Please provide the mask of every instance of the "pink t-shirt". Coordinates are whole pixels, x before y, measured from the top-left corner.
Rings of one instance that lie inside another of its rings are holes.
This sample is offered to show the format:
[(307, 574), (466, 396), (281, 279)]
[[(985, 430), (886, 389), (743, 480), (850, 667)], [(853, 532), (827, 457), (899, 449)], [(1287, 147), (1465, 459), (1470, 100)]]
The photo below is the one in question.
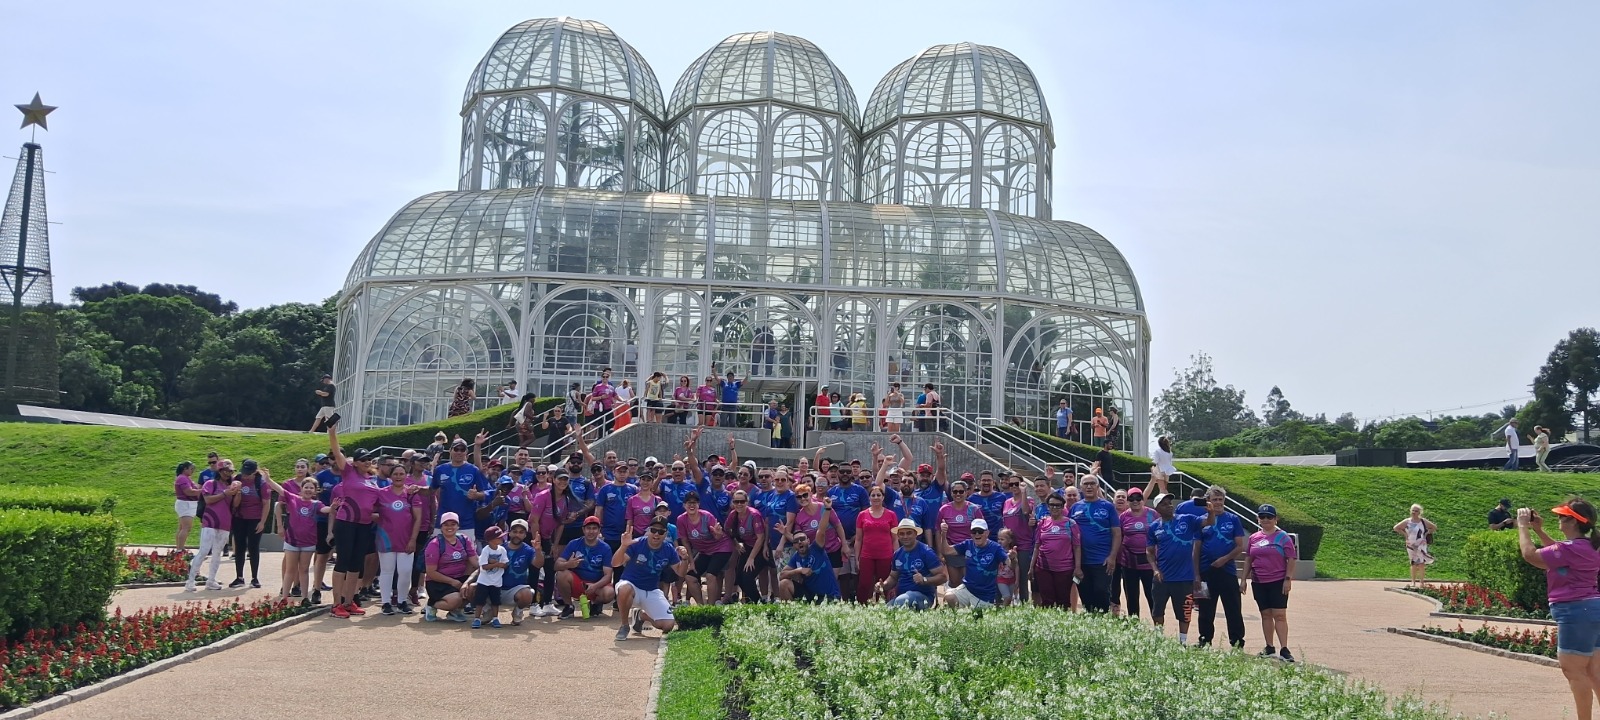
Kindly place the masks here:
[(454, 579), (464, 579), (468, 574), (468, 559), (477, 557), (472, 541), (465, 534), (457, 533), (455, 544), (447, 544), (442, 535), (431, 538), (424, 552), (426, 565), (433, 565), (438, 572)]
[(767, 531), (767, 524), (765, 519), (759, 511), (748, 506), (742, 517), (738, 517), (737, 512), (730, 512), (727, 530), (731, 540), (736, 535), (741, 542), (745, 543), (747, 549), (752, 548), (757, 540)]
[[(225, 496), (221, 499), (212, 503), (204, 503), (204, 508), (201, 514), (202, 527), (207, 527), (223, 531), (231, 531), (233, 518), (232, 500), (231, 496)], [(202, 494), (207, 497), (221, 494), (228, 488), (229, 484), (216, 479), (206, 481), (202, 488)]]
[(1122, 544), (1119, 562), (1122, 566), (1142, 570), (1150, 568), (1147, 552), (1149, 526), (1160, 516), (1153, 510), (1147, 507), (1140, 513), (1136, 515), (1132, 509), (1121, 512)]
[(857, 538), (861, 545), (860, 553), (862, 558), (887, 560), (892, 558), (896, 544), (893, 534), (893, 529), (900, 520), (894, 511), (884, 508), (881, 517), (873, 518), (871, 507), (861, 511), (856, 517)]
[[(1287, 562), (1289, 558), (1298, 558), (1298, 552), (1292, 535), (1279, 528), (1274, 534), (1269, 536), (1265, 531), (1257, 531), (1248, 538), (1247, 549), (1253, 580), (1263, 583), (1273, 583), (1284, 579), (1287, 574)], [(1124, 538), (1128, 537), (1125, 531)]]
[(608, 410), (612, 409), (615, 399), (615, 388), (608, 382), (603, 380), (594, 384), (591, 394), (591, 402), (598, 405), (604, 410)]
[(189, 502), (197, 499), (185, 491), (198, 489), (198, 487), (189, 475), (179, 475), (175, 477), (174, 487), (175, 499)]
[(539, 491), (532, 499), (530, 517), (538, 520), (540, 537), (547, 540), (552, 539), (555, 531), (562, 524), (560, 520), (570, 511), (574, 501), (564, 493), (560, 497), (555, 499), (555, 508), (552, 514), (552, 493), (550, 489)]
[(347, 463), (341, 475), (341, 481), (331, 493), (330, 498), (344, 498), (344, 503), (335, 513), (335, 518), (342, 522), (351, 522), (361, 525), (371, 525), (373, 521), (371, 515), (376, 509), (380, 489), (367, 484), (366, 479), (357, 471), (352, 463)]
[(1549, 604), (1600, 598), (1600, 592), (1596, 586), (1597, 574), (1600, 574), (1600, 551), (1596, 551), (1588, 539), (1567, 540), (1540, 548), (1537, 552), (1547, 567), (1546, 572)]
[(688, 387), (680, 386), (673, 391), (673, 397), (679, 407), (686, 407), (689, 401), (693, 400), (695, 396), (694, 390)]
[(697, 388), (696, 393), (698, 400), (702, 403), (715, 404), (718, 398), (716, 389), (708, 385), (702, 385)]
[[(831, 510), (817, 503), (815, 511), (808, 511), (804, 505), (796, 514), (795, 526), (793, 530), (805, 534), (813, 544), (820, 544), (826, 552), (833, 552), (842, 549), (842, 539), (833, 528), (833, 522), (837, 515)], [(818, 532), (825, 534), (826, 542), (818, 543)]]
[(317, 521), (323, 503), (316, 499), (306, 500), (297, 495), (287, 495), (282, 498), (285, 512), (284, 544), (302, 548), (315, 546), (317, 539)]
[(1023, 503), (1019, 505), (1014, 496), (1005, 500), (1002, 511), (1002, 522), (1006, 529), (1010, 529), (1016, 542), (1016, 548), (1020, 553), (1032, 551), (1035, 543), (1033, 529), (1030, 523), (1035, 516), (1036, 499), (1031, 497), (1025, 497)]
[(1053, 572), (1072, 572), (1075, 565), (1076, 546), (1081, 543), (1081, 529), (1075, 521), (1064, 515), (1058, 520), (1046, 514), (1036, 525), (1036, 546), (1035, 563)]
[(652, 494), (647, 496), (642, 492), (629, 498), (626, 507), (627, 516), (630, 520), (634, 530), (635, 537), (639, 537), (644, 535), (652, 519), (656, 505), (660, 501), (658, 497)]
[(952, 546), (958, 543), (971, 538), (970, 527), (973, 520), (983, 518), (982, 509), (978, 505), (963, 501), (962, 507), (958, 507), (953, 503), (945, 503), (940, 509), (938, 515), (940, 526), (948, 525), (948, 530), (946, 534), (946, 543)]
[(431, 519), (437, 516), (433, 503), (432, 491), (428, 488), (429, 480), (425, 475), (407, 476), (404, 482), (405, 486), (418, 488), (415, 492), (420, 499), (424, 519), (423, 530), (428, 531), (431, 526)]
[(377, 546), (379, 552), (404, 552), (408, 542), (415, 538), (416, 527), (413, 509), (421, 509), (424, 505), (421, 494), (408, 494), (394, 491), (392, 485), (390, 489), (381, 489), (376, 494), (377, 500), (376, 505), (379, 515), (377, 526), (378, 535)]
[(676, 520), (679, 537), (683, 538), (696, 553), (711, 554), (732, 552), (732, 541), (725, 533), (722, 538), (717, 538), (713, 530), (717, 523), (714, 516), (703, 508), (693, 514), (686, 512), (680, 515)]

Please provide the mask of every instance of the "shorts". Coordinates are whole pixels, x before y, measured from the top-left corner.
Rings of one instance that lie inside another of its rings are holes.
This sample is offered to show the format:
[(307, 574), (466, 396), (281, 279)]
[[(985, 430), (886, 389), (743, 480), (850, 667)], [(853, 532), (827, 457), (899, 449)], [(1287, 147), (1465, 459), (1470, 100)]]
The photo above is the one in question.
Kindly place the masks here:
[(711, 554), (701, 553), (696, 556), (693, 566), (689, 574), (696, 577), (702, 577), (706, 575), (721, 575), (726, 568), (731, 557), (730, 551)]
[(198, 501), (194, 500), (175, 500), (175, 512), (179, 518), (192, 518), (196, 516), (198, 511)]
[(316, 525), (316, 539), (315, 552), (320, 555), (327, 555), (332, 554), (334, 550), (333, 546), (328, 540), (328, 526), (326, 522), (318, 522)]
[(501, 587), (479, 584), (475, 588), (474, 599), (475, 605), (482, 607), (488, 606), (493, 607), (501, 605)]
[(1259, 610), (1288, 609), (1288, 596), (1284, 592), (1284, 579), (1268, 583), (1254, 582), (1251, 587), (1252, 593)]
[(646, 400), (646, 407), (652, 410), (662, 410), (665, 406), (664, 401), (660, 400)]
[(516, 597), (522, 590), (533, 590), (529, 585), (519, 585), (512, 587), (502, 589), (501, 596), (507, 605), (512, 605), (516, 604)]
[(680, 577), (671, 565), (662, 569), (659, 578), (660, 582), (669, 585), (679, 581)]
[(1013, 585), (1003, 583), (998, 585), (999, 598), (1003, 604), (1010, 604), (1015, 594), (1015, 589)]
[(965, 584), (955, 586), (946, 597), (955, 607), (966, 608), (990, 608), (994, 606), (992, 602), (982, 600), (972, 593)]
[(1154, 583), (1151, 613), (1152, 618), (1158, 620), (1162, 617), (1169, 600), (1171, 601), (1173, 617), (1181, 623), (1185, 621), (1184, 612), (1184, 599), (1193, 591), (1194, 581), (1162, 581)]
[(958, 553), (944, 554), (944, 559), (945, 563), (948, 568), (963, 569), (966, 567), (966, 560), (964, 556)]
[(282, 548), (283, 552), (315, 552), (317, 545), (298, 546), (284, 544)]
[(844, 562), (841, 550), (833, 550), (826, 553), (832, 566), (836, 570), (842, 570), (844, 566)]
[(922, 592), (913, 590), (901, 594), (893, 598), (887, 605), (891, 608), (907, 608), (915, 610), (926, 610), (932, 606), (932, 599)]
[(332, 406), (320, 406), (315, 417), (318, 420), (329, 418), (336, 413), (336, 408)]
[(633, 601), (633, 607), (637, 608), (652, 620), (657, 621), (674, 619), (671, 608), (664, 594), (660, 589), (646, 590), (639, 589), (629, 581), (623, 580), (616, 584), (619, 595), (624, 588), (631, 588), (635, 590)]
[(1551, 603), (1549, 609), (1551, 616), (1557, 623), (1557, 642), (1558, 654), (1567, 654), (1583, 656), (1593, 656), (1596, 647), (1600, 644), (1600, 599), (1581, 600)]
[(367, 549), (372, 543), (372, 526), (343, 522), (338, 522), (334, 528), (334, 548), (337, 555), (334, 571), (344, 573), (364, 571)]
[(449, 584), (431, 580), (427, 580), (424, 587), (429, 604), (434, 604), (442, 600), (452, 594), (456, 594), (462, 591)]

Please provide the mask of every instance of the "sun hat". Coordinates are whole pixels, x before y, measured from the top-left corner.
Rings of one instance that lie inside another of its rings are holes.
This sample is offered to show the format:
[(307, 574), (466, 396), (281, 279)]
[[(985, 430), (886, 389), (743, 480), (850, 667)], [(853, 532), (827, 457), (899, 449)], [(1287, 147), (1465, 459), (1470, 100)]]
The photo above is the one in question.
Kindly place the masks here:
[(1590, 520), (1567, 505), (1552, 508), (1551, 512), (1557, 515), (1568, 517), (1581, 522), (1588, 522)]
[(906, 518), (900, 520), (894, 529), (897, 533), (902, 530), (910, 530), (920, 532), (920, 529), (915, 522), (911, 518)]

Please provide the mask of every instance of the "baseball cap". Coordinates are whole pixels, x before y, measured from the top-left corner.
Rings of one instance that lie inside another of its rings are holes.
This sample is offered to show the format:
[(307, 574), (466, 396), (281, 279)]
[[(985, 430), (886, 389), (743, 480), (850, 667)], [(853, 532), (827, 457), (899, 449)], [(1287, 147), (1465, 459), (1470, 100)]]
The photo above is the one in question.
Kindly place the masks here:
[(914, 521), (908, 517), (904, 519), (901, 519), (895, 528), (896, 532), (907, 529), (920, 532), (920, 529)]
[(918, 473), (932, 473), (933, 469), (931, 465), (925, 463), (920, 465), (916, 468)]
[(546, 472), (555, 473), (560, 472), (563, 470), (562, 466), (554, 464), (549, 464), (551, 465), (546, 466)]
[(595, 516), (589, 516), (581, 523), (585, 526), (591, 525), (600, 525), (601, 523), (600, 519)]
[(1508, 498), (1501, 498), (1499, 501), (1499, 505), (1509, 507), (1512, 501)]
[(974, 479), (974, 475), (970, 472), (965, 472), (961, 474), (959, 479), (963, 481), (971, 481)]
[(241, 468), (242, 472), (246, 474), (253, 473), (257, 471), (259, 467), (257, 461), (247, 458), (242, 461)]
[(524, 530), (528, 530), (529, 526), (528, 522), (524, 519), (514, 519), (509, 525), (514, 528), (519, 527), (523, 528)]
[(644, 463), (647, 466), (654, 466), (659, 464), (657, 458), (653, 456), (649, 456), (645, 458)]
[(981, 530), (986, 531), (989, 529), (986, 520), (980, 518), (972, 521), (970, 529), (974, 531)]
[[(376, 459), (381, 453), (364, 448), (358, 448), (355, 452), (354, 459), (358, 461), (367, 462)], [(247, 461), (247, 464), (254, 464), (250, 461)]]
[(465, 440), (460, 438), (458, 438), (451, 443), (452, 450), (465, 450), (468, 446)]
[(1152, 503), (1153, 505), (1158, 506), (1165, 502), (1174, 499), (1174, 496), (1170, 493), (1159, 493), (1154, 499)]
[(1270, 504), (1263, 504), (1258, 508), (1257, 513), (1258, 517), (1277, 517), (1278, 514), (1274, 506)]
[(753, 471), (757, 469), (757, 464), (752, 460), (747, 460), (741, 465), (745, 468), (749, 469)]
[(1136, 487), (1130, 489), (1127, 493), (1127, 497), (1131, 499), (1135, 497), (1143, 498), (1144, 493), (1142, 489)]
[(489, 540), (498, 539), (504, 535), (504, 531), (498, 526), (491, 526), (484, 531), (484, 539)]
[(314, 461), (319, 464), (327, 463), (331, 461), (328, 455), (320, 453), (314, 456)]
[(602, 472), (605, 470), (605, 466), (600, 463), (594, 463), (589, 468), (591, 472)]
[(453, 512), (445, 512), (440, 517), (440, 523), (441, 527), (444, 523), (451, 522), (457, 522), (459, 525), (459, 517), (457, 513)]
[(670, 505), (665, 500), (661, 500), (655, 505), (656, 509), (665, 508), (670, 508)]

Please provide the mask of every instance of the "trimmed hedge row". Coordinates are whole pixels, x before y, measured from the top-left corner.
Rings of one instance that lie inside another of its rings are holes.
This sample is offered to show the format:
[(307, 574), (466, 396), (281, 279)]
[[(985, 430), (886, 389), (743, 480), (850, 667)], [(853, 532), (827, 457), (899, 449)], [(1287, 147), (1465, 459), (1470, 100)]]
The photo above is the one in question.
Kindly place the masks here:
[(0, 510), (24, 509), (51, 510), (67, 513), (88, 514), (112, 512), (116, 504), (116, 498), (109, 493), (96, 490), (53, 485), (49, 486), (35, 486), (15, 484), (0, 484)]
[(1526, 562), (1521, 555), (1517, 531), (1490, 531), (1486, 530), (1468, 536), (1464, 551), (1468, 581), (1473, 584), (1494, 590), (1504, 595), (1514, 603), (1528, 609), (1543, 609), (1548, 606), (1546, 573)]
[[(1196, 472), (1186, 468), (1180, 468), (1186, 474), (1206, 484), (1220, 484), (1227, 488), (1229, 495), (1247, 506), (1257, 506), (1261, 504), (1273, 504), (1279, 512), (1279, 524), (1285, 531), (1298, 534), (1300, 543), (1299, 552), (1302, 559), (1315, 560), (1324, 532), (1323, 526), (1317, 519), (1259, 488), (1245, 488), (1227, 484), (1226, 478), (1214, 477), (1208, 472)], [(1091, 461), (1101, 449), (1084, 444), (1018, 428), (1007, 428), (1011, 431), (1025, 433), (1034, 440), (1050, 443), (1069, 454)], [(1149, 473), (1153, 460), (1113, 450), (1112, 472), (1116, 473), (1145, 475)]]
[(118, 580), (122, 559), (118, 544), (122, 524), (107, 513), (82, 514), (30, 509), (9, 509), (0, 514), (0, 636), (19, 637), (31, 629), (64, 627), (103, 619), (105, 607)]

